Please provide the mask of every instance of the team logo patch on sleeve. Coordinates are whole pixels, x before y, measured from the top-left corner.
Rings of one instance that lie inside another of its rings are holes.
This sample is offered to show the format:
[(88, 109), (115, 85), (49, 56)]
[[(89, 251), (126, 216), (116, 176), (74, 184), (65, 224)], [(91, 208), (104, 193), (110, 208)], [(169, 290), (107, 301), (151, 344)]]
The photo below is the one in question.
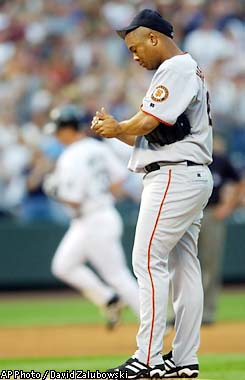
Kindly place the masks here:
[(169, 95), (169, 91), (165, 86), (161, 85), (160, 85), (156, 87), (151, 96), (151, 99), (156, 102), (161, 102), (167, 99)]

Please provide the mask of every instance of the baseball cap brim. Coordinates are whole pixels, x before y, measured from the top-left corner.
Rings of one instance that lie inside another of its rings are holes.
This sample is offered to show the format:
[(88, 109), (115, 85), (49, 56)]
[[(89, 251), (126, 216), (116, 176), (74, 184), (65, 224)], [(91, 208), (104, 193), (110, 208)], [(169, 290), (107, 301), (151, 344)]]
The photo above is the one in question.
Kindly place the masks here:
[(118, 30), (116, 31), (119, 36), (123, 39), (125, 39), (126, 35), (130, 32), (138, 28), (141, 25), (131, 25), (121, 30)]

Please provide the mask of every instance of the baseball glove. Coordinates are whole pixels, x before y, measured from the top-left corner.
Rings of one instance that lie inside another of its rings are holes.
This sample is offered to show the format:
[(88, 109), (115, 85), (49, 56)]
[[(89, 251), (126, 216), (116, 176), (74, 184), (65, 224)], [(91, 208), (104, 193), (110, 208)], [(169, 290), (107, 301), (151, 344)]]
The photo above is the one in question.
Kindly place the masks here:
[(185, 136), (189, 135), (191, 131), (191, 126), (187, 117), (183, 112), (177, 119), (175, 124), (171, 126), (167, 126), (166, 124), (161, 123), (152, 131), (148, 134), (144, 136), (147, 140), (150, 143), (154, 144), (158, 144), (161, 146), (168, 145), (178, 141), (183, 140)]

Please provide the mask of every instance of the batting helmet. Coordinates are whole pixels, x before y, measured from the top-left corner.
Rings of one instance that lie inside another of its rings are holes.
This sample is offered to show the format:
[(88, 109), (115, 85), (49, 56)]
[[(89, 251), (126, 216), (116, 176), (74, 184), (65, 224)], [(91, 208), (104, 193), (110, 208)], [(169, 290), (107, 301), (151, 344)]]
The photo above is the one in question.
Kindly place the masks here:
[(52, 123), (53, 122), (56, 126), (56, 130), (59, 129), (63, 128), (68, 126), (76, 130), (79, 130), (81, 118), (82, 118), (82, 114), (78, 108), (77, 106), (70, 104), (58, 108), (54, 108), (50, 113), (50, 118)]
[(75, 105), (71, 104), (68, 104), (51, 110), (50, 115), (50, 122), (44, 126), (44, 132), (48, 134), (52, 134), (56, 132), (60, 129), (68, 127), (78, 131), (84, 129), (88, 128), (92, 120), (92, 115), (88, 113), (85, 113)]

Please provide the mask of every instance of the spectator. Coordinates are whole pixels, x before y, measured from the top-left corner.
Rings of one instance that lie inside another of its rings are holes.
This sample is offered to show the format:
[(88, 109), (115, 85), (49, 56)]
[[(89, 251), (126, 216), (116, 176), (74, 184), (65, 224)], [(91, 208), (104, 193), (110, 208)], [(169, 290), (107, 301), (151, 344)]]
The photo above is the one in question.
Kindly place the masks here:
[[(69, 102), (83, 106), (85, 113), (93, 114), (101, 104), (117, 118), (126, 119), (136, 111), (144, 94), (152, 74), (145, 71), (129, 60), (129, 55), (122, 41), (113, 34), (113, 29), (126, 23), (138, 9), (150, 5), (148, 0), (141, 1), (129, 0), (126, 4), (124, 1), (74, 0), (48, 2), (44, 0), (0, 1), (0, 97), (2, 108), (11, 108), (16, 131), (20, 131), (22, 141), (16, 144), (36, 160), (36, 150), (40, 149), (45, 158), (54, 160), (59, 156), (60, 148), (54, 141), (42, 135), (42, 125), (51, 107)], [(174, 22), (178, 43), (200, 60), (209, 84), (213, 102), (212, 113), (216, 128), (229, 140), (228, 154), (238, 165), (240, 169), (245, 170), (245, 161), (244, 146), (245, 142), (244, 115), (244, 53), (242, 53), (244, 36), (244, 28), (241, 17), (242, 11), (242, 2), (238, 0), (183, 0), (155, 0), (150, 6), (157, 9)], [(13, 151), (18, 139), (13, 142)], [(1, 140), (4, 132), (1, 128)], [(202, 48), (208, 45), (208, 49)]]
[(11, 214), (12, 215), (16, 215), (25, 192), (25, 185), (24, 172), (31, 159), (31, 152), (23, 143), (19, 135), (19, 132), (14, 120), (10, 108), (4, 108), (9, 104), (5, 101), (1, 106), (0, 111), (1, 124), (0, 125), (0, 137), (1, 135), (0, 143), (0, 215), (2, 216)]

